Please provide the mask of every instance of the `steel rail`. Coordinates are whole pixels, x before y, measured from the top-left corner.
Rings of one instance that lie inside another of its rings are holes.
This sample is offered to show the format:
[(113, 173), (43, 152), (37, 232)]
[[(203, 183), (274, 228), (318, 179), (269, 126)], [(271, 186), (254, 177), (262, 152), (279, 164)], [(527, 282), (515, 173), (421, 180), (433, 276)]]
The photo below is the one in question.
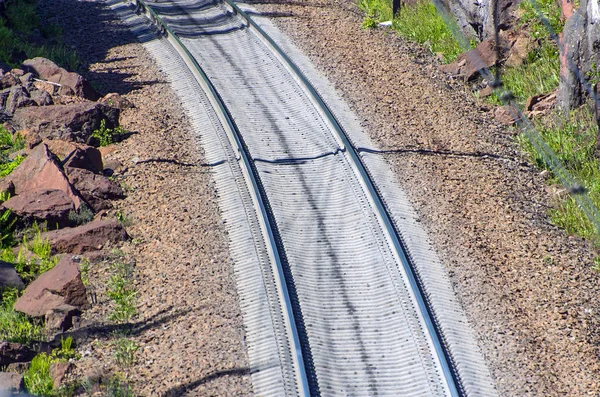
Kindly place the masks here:
[(309, 95), (335, 132), (337, 140), (341, 142), (341, 149), (349, 154), (352, 165), (360, 176), (359, 180), (362, 182), (375, 209), (378, 217), (384, 226), (389, 239), (392, 243), (403, 266), (416, 299), (419, 310), (425, 322), (428, 331), (433, 341), (434, 347), (445, 377), (451, 395), (457, 397), (465, 394), (457, 371), (454, 366), (451, 355), (446, 347), (440, 327), (436, 320), (435, 315), (427, 299), (427, 294), (422, 284), (418, 279), (415, 267), (384, 203), (378, 190), (374, 184), (359, 154), (341, 125), (333, 113), (316, 90), (298, 67), (270, 36), (244, 11), (232, 0), (224, 0), (232, 9), (248, 22), (249, 28), (254, 29), (265, 42), (283, 62), (290, 72)]
[(149, 15), (152, 21), (159, 26), (160, 31), (179, 53), (207, 95), (230, 141), (235, 152), (239, 155), (238, 160), (247, 182), (255, 207), (259, 209), (258, 217), (263, 234), (266, 238), (269, 255), (276, 268), (274, 273), (279, 289), (280, 300), (284, 303), (282, 310), (285, 314), (286, 319), (285, 323), (292, 340), (291, 348), (293, 359), (295, 363), (294, 368), (299, 395), (309, 397), (311, 393), (309, 382), (302, 352), (302, 347), (295, 319), (295, 312), (291, 302), (289, 288), (286, 279), (282, 261), (282, 255), (279, 249), (271, 220), (270, 211), (256, 175), (250, 155), (235, 123), (218, 92), (204, 71), (193, 56), (177, 36), (162, 19), (144, 0), (134, 0), (138, 9)]

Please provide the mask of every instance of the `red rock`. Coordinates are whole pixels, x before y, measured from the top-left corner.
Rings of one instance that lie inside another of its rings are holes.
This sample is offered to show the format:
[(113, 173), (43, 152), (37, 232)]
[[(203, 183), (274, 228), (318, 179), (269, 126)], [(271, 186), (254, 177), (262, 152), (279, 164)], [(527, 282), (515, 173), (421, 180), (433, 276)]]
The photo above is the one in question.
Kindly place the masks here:
[(486, 86), (486, 87), (480, 90), (479, 92), (479, 96), (480, 98), (484, 98), (490, 96), (494, 91), (493, 87), (491, 86)]
[(47, 222), (48, 228), (55, 228), (64, 227), (69, 224), (68, 216), (70, 212), (75, 210), (74, 204), (70, 197), (62, 190), (50, 189), (39, 189), (35, 190), (29, 190), (11, 198), (3, 203), (3, 207), (9, 209), (25, 224), (30, 224), (35, 221), (39, 222)]
[(510, 49), (506, 60), (505, 65), (513, 67), (519, 66), (523, 64), (527, 58), (528, 54), (536, 47), (537, 41), (529, 37), (523, 36), (517, 38), (514, 43)]
[(465, 65), (463, 69), (463, 74), (466, 82), (476, 78), (480, 70), (485, 69), (483, 68), (494, 66), (497, 60), (496, 47), (493, 40), (485, 40), (478, 45), (475, 49), (466, 52), (460, 55), (458, 59), (465, 60)]
[(38, 134), (44, 139), (58, 139), (83, 143), (88, 143), (94, 130), (98, 129), (102, 120), (105, 120), (106, 128), (114, 128), (118, 126), (119, 110), (103, 104), (85, 101), (87, 102), (59, 105), (53, 105), (38, 107), (29, 107), (15, 110), (12, 123), (20, 129), (28, 129)]
[(0, 372), (0, 391), (5, 391), (16, 392), (20, 392), (24, 385), (23, 382), (23, 376), (17, 373), (7, 372)]
[(50, 365), (50, 376), (53, 380), (54, 389), (58, 389), (63, 381), (71, 370), (73, 366), (70, 362), (55, 362)]
[(61, 258), (59, 262), (55, 267), (41, 275), (28, 286), (21, 297), (15, 302), (14, 309), (30, 316), (37, 317), (43, 316), (48, 312), (66, 304), (78, 307), (87, 305), (86, 290), (82, 282), (78, 266), (67, 254)]
[(7, 287), (22, 289), (24, 288), (24, 284), (13, 265), (7, 262), (0, 261), (0, 289)]
[(27, 70), (36, 73), (42, 79), (61, 85), (58, 92), (62, 95), (73, 95), (95, 101), (100, 97), (92, 87), (88, 81), (78, 74), (61, 68), (53, 62), (45, 58), (37, 57), (23, 62), (23, 67)]
[(21, 362), (27, 362), (31, 361), (36, 354), (36, 352), (24, 345), (18, 343), (14, 343), (10, 342), (0, 341), (0, 367), (6, 366), (12, 363)]
[(60, 253), (66, 253), (79, 254), (100, 249), (108, 242), (114, 243), (127, 240), (129, 236), (120, 224), (115, 220), (101, 220), (91, 222), (81, 226), (73, 228), (67, 228), (43, 233), (41, 237), (49, 240), (53, 254)]
[(34, 86), (37, 90), (47, 92), (50, 96), (55, 95), (55, 93), (58, 89), (58, 86), (54, 84), (42, 81), (34, 81), (33, 84), (33, 88)]
[(101, 172), (103, 169), (102, 156), (99, 150), (95, 147), (59, 140), (46, 140), (44, 142), (48, 147), (51, 152), (57, 156), (65, 168), (70, 167), (87, 169), (94, 172)]
[(79, 196), (73, 188), (58, 162), (54, 157), (45, 144), (40, 144), (32, 150), (28, 157), (8, 176), (5, 179), (13, 182), (15, 189), (15, 194), (18, 195), (24, 192), (43, 189), (50, 190), (54, 189), (63, 191), (68, 195), (75, 205), (75, 209), (78, 209), (81, 203)]
[(88, 170), (80, 168), (68, 168), (66, 170), (69, 180), (96, 212), (103, 209), (112, 208), (112, 205), (107, 200), (124, 198), (124, 194), (120, 186), (103, 175), (94, 173)]
[(18, 77), (11, 73), (5, 73), (0, 79), (0, 89), (3, 89), (12, 87), (18, 84), (20, 84), (20, 79), (19, 81)]
[(528, 98), (526, 102), (525, 109), (527, 111), (533, 111), (540, 112), (547, 111), (551, 109), (555, 106), (557, 97), (556, 92), (553, 93), (540, 95), (536, 95)]
[(61, 68), (53, 62), (45, 58), (40, 57), (36, 57), (32, 59), (25, 60), (22, 65), (25, 70), (36, 73), (40, 78), (45, 80), (59, 72)]
[(16, 110), (20, 108), (32, 106), (36, 106), (37, 104), (34, 100), (30, 98), (28, 91), (21, 85), (16, 85), (11, 88), (5, 106), (7, 114), (13, 114)]
[(497, 107), (494, 113), (494, 119), (500, 123), (504, 125), (509, 126), (514, 125), (518, 119), (518, 115), (515, 109), (508, 106)]

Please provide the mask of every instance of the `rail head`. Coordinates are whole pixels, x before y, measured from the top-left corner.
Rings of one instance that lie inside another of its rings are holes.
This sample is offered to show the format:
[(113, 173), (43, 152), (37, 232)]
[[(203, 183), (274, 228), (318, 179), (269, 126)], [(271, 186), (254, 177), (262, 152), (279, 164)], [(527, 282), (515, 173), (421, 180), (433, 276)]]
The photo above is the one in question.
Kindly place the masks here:
[(134, 0), (137, 9), (150, 17), (151, 21), (159, 27), (161, 33), (173, 46), (182, 57), (204, 90), (216, 113), (219, 118), (232, 146), (238, 157), (237, 158), (249, 188), (252, 199), (258, 211), (258, 216), (262, 233), (266, 240), (270, 258), (275, 267), (274, 273), (279, 289), (280, 300), (284, 303), (282, 309), (286, 318), (286, 324), (291, 342), (292, 358), (294, 362), (295, 377), (299, 396), (304, 397), (311, 397), (311, 390), (302, 352), (302, 346), (295, 320), (295, 313), (293, 308), (282, 262), (282, 256), (280, 252), (270, 219), (268, 206), (260, 188), (260, 184), (253, 170), (252, 161), (235, 123), (218, 92), (202, 68), (197, 61), (177, 36), (154, 10), (143, 0)]

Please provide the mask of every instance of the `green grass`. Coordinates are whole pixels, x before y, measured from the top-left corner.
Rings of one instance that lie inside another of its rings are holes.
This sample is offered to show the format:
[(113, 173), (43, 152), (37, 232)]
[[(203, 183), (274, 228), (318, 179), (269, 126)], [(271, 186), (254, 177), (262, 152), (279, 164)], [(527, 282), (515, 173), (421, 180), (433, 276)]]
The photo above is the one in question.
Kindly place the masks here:
[(18, 291), (12, 288), (8, 288), (1, 291), (0, 298), (0, 340), (25, 344), (29, 344), (33, 342), (41, 341), (45, 339), (43, 324), (38, 320), (29, 317), (21, 313), (15, 311), (13, 307), (15, 302), (19, 295)]
[(50, 355), (43, 353), (36, 355), (24, 375), (24, 381), (25, 387), (29, 393), (39, 396), (46, 396), (50, 397), (59, 396), (71, 395), (69, 386), (57, 389), (54, 388), (53, 381), (50, 375), (50, 368), (53, 363), (60, 362), (65, 362), (71, 359), (78, 359), (79, 356), (72, 347), (73, 340), (70, 336), (65, 339), (61, 339), (61, 348), (53, 350)]
[[(536, 122), (537, 129), (548, 145), (555, 153), (557, 157), (578, 181), (585, 187), (589, 197), (596, 206), (600, 206), (600, 161), (595, 157), (596, 131), (594, 118), (586, 105), (566, 117), (562, 117), (556, 114), (549, 120)], [(562, 228), (571, 235), (577, 235), (590, 240), (596, 243), (600, 243), (600, 234), (577, 204), (574, 199), (569, 196), (560, 201), (555, 209), (550, 210), (550, 216), (553, 223)], [(518, 139), (522, 147), (538, 167), (551, 171), (549, 166), (524, 135), (520, 135)], [(555, 184), (559, 183), (557, 179), (552, 177), (549, 182)]]
[[(428, 1), (420, 1), (416, 3), (404, 5), (393, 20), (392, 28), (402, 37), (426, 46), (432, 53), (441, 53), (445, 62), (452, 62), (463, 50), (454, 37), (451, 30), (437, 11), (434, 5)], [(363, 22), (363, 28), (376, 27), (378, 22), (392, 20), (391, 1), (377, 0), (359, 0), (359, 7), (365, 12), (366, 16)], [(458, 29), (453, 24), (452, 29)]]
[(115, 305), (109, 317), (110, 320), (122, 323), (130, 321), (131, 318), (136, 315), (136, 303), (137, 293), (132, 282), (133, 266), (122, 262), (117, 262), (112, 265), (112, 269), (113, 273), (108, 281), (108, 286), (107, 293)]
[[(551, 38), (552, 33), (558, 34), (562, 32), (564, 25), (562, 17), (560, 4), (553, 0), (524, 0), (519, 5), (520, 18), (519, 19), (519, 26), (527, 26), (527, 30), (535, 39), (544, 39)], [(540, 16), (540, 13), (547, 19), (550, 29), (543, 22)]]
[[(9, 0), (6, 4), (5, 16), (0, 18), (0, 60), (13, 67), (18, 67), (23, 60), (39, 56), (47, 58), (70, 70), (76, 70), (81, 64), (79, 58), (75, 52), (60, 42), (61, 30), (54, 25), (45, 24), (36, 14), (36, 2), (32, 0)], [(54, 43), (40, 46), (27, 41), (27, 35), (37, 30), (41, 31), (42, 37), (51, 38)], [(22, 58), (14, 59), (14, 53), (22, 53), (26, 56)]]
[[(506, 89), (512, 92), (515, 98), (516, 104), (522, 108), (528, 98), (532, 96), (551, 92), (558, 87), (560, 79), (560, 62), (558, 56), (558, 49), (554, 42), (546, 39), (539, 48), (529, 54), (527, 62), (520, 66), (516, 67), (504, 67), (501, 74), (501, 79)], [(495, 93), (490, 98), (491, 102), (498, 105), (502, 103)]]
[(53, 396), (54, 392), (54, 388), (53, 381), (50, 375), (50, 366), (52, 362), (52, 359), (48, 354), (42, 353), (33, 358), (29, 368), (24, 375), (24, 381), (25, 387), (29, 393), (40, 396)]

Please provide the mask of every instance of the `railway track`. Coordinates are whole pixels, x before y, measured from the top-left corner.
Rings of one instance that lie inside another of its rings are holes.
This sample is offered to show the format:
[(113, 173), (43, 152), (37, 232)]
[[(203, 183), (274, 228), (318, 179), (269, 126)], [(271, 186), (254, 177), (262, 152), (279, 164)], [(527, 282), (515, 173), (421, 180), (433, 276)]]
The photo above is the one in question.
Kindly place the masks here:
[(274, 31), (268, 23), (259, 24), (234, 2), (177, 0), (154, 2), (135, 1), (135, 11), (150, 18), (160, 41), (143, 29), (137, 18), (123, 8), (119, 9), (167, 72), (198, 130), (214, 171), (230, 233), (255, 394), (281, 396), (387, 395), (392, 396), (433, 395), (495, 395), (492, 382), (441, 265), (429, 248), (410, 211), (405, 208), (404, 200), (377, 151), (357, 132), (347, 131), (294, 61), (265, 30)]

